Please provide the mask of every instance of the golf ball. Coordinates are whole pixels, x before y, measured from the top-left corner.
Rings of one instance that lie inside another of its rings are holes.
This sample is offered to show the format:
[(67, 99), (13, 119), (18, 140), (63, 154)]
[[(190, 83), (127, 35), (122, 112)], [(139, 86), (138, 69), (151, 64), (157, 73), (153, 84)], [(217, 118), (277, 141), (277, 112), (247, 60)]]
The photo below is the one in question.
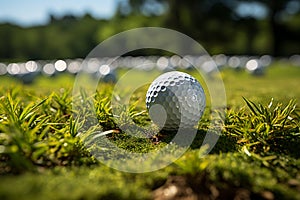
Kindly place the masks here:
[(198, 81), (193, 77), (189, 74), (177, 71), (173, 71), (162, 74), (153, 81), (148, 90), (146, 96), (146, 106), (149, 112), (150, 117), (154, 123), (158, 125), (161, 129), (166, 130), (176, 130), (180, 128), (190, 129), (197, 125), (202, 115), (205, 108), (206, 103), (204, 90)]

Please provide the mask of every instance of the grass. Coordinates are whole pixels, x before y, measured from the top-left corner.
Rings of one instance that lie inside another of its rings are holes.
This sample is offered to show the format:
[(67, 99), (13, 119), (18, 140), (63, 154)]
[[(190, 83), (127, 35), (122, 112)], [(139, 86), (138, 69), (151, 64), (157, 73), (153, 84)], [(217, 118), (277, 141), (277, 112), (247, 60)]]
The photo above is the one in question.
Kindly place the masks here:
[[(130, 101), (130, 106), (120, 106), (117, 118), (113, 115), (109, 97), (113, 88), (110, 84), (102, 84), (94, 96), (90, 97), (82, 92), (81, 97), (86, 106), (92, 99), (96, 112), (92, 128), (89, 123), (90, 112), (82, 110), (86, 114), (79, 119), (72, 115), (72, 86), (73, 76), (62, 74), (52, 78), (41, 77), (32, 85), (23, 85), (15, 80), (7, 77), (0, 79), (5, 84), (0, 91), (0, 199), (115, 199), (192, 198), (229, 199), (247, 197), (254, 199), (300, 199), (300, 113), (298, 105), (300, 98), (299, 80), (300, 68), (288, 66), (284, 63), (278, 62), (269, 68), (265, 76), (257, 77), (225, 68), (221, 73), (225, 85), (228, 105), (223, 114), (225, 119), (216, 124), (223, 129), (218, 142), (209, 155), (203, 157), (206, 146), (201, 147), (206, 132), (209, 127), (210, 111), (206, 111), (199, 124), (197, 135), (193, 143), (184, 155), (169, 166), (154, 172), (136, 174), (117, 171), (104, 165), (91, 154), (97, 152), (97, 158), (106, 159), (113, 158), (119, 153), (109, 149), (98, 148), (104, 137), (117, 146), (132, 152), (151, 152), (166, 146), (174, 153), (183, 147), (168, 143), (172, 134), (162, 132), (154, 137), (146, 138), (134, 138), (131, 134), (152, 135), (155, 129), (151, 126), (148, 130), (138, 129), (132, 133), (124, 131), (124, 127), (131, 127), (133, 122), (143, 126), (150, 123), (144, 103), (147, 87), (141, 87), (134, 94)], [(138, 163), (133, 161), (126, 163), (129, 167), (135, 167)], [(156, 77), (157, 72), (149, 72), (150, 76)], [(119, 157), (121, 164), (126, 155)], [(150, 163), (145, 162), (143, 167), (149, 167)], [(159, 159), (164, 160), (166, 155), (161, 155)], [(104, 130), (105, 136), (100, 137)]]

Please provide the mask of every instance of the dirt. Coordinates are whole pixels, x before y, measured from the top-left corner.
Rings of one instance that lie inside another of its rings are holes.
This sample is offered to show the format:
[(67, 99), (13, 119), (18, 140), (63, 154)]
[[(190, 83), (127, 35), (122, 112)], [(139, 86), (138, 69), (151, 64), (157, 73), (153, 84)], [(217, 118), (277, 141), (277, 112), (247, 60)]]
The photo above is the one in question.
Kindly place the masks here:
[(164, 185), (160, 187), (153, 191), (152, 195), (154, 200), (220, 200), (224, 199), (243, 200), (257, 199), (274, 200), (274, 194), (269, 191), (264, 191), (259, 194), (255, 194), (248, 189), (244, 188), (232, 187), (228, 186), (228, 184), (217, 184), (219, 185), (223, 185), (223, 188), (219, 187), (215, 184), (207, 180), (205, 174), (198, 177), (178, 176), (170, 176), (167, 180)]

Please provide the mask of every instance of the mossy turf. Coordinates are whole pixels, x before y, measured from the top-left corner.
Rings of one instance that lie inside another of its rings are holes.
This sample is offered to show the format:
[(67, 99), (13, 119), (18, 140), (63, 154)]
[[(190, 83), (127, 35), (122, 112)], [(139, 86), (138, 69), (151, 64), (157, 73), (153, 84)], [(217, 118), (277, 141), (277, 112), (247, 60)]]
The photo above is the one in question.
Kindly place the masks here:
[[(83, 101), (92, 100), (95, 106), (95, 124), (86, 124), (83, 118), (79, 119), (74, 116), (72, 91), (74, 76), (62, 73), (55, 77), (40, 77), (31, 85), (23, 85), (10, 77), (1, 77), (0, 108), (0, 199), (191, 199), (195, 198), (220, 199), (248, 198), (255, 199), (300, 199), (300, 113), (299, 109), (300, 93), (299, 82), (300, 68), (281, 62), (276, 62), (266, 70), (265, 76), (254, 76), (242, 71), (234, 71), (230, 69), (223, 69), (220, 76), (224, 81), (227, 98), (227, 106), (224, 110), (223, 120), (214, 125), (221, 127), (222, 131), (217, 143), (209, 154), (205, 155), (206, 146), (201, 145), (210, 126), (211, 110), (207, 109), (199, 124), (197, 135), (186, 153), (180, 158), (168, 166), (156, 171), (144, 173), (126, 173), (107, 167), (100, 159), (109, 160), (119, 153), (103, 148), (99, 134), (104, 132), (104, 137), (120, 148), (137, 153), (151, 152), (166, 146), (174, 152), (183, 147), (168, 143), (172, 140), (173, 132), (162, 132), (152, 137), (135, 137), (132, 135), (152, 135), (156, 128), (139, 129), (129, 132), (123, 131), (125, 127), (130, 127), (135, 123), (142, 126), (150, 124), (144, 101), (147, 86), (138, 89), (130, 99), (131, 107), (120, 107), (120, 115), (116, 118), (112, 113), (110, 101), (113, 86), (109, 84), (101, 84), (94, 96), (82, 96)], [(128, 167), (134, 167), (140, 163), (128, 162)], [(91, 146), (88, 141), (98, 138)], [(146, 72), (156, 76), (159, 72)], [(141, 79), (137, 71), (136, 78)], [(191, 75), (198, 75), (191, 70)], [(126, 72), (120, 70), (119, 75)], [(89, 117), (88, 111), (84, 117)]]

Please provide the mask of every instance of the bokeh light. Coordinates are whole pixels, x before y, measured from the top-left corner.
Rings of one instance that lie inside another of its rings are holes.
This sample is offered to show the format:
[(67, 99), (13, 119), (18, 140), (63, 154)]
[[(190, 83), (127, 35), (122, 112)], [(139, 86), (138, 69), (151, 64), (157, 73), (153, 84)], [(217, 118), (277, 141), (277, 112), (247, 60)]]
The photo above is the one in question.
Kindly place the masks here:
[(62, 72), (66, 70), (67, 69), (67, 65), (65, 61), (61, 60), (57, 60), (54, 65), (56, 70), (59, 72)]

